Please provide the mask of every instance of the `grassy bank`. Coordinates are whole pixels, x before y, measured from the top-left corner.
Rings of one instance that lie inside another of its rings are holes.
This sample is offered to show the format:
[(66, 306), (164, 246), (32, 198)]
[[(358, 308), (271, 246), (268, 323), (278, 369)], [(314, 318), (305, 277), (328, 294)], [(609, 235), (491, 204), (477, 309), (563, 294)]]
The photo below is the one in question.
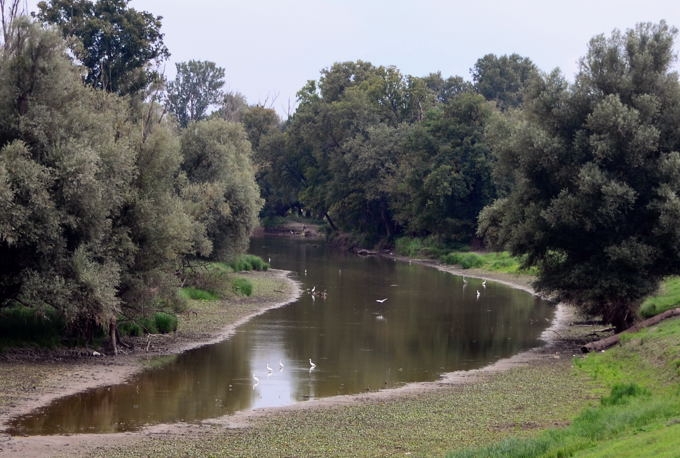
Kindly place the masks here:
[[(485, 374), (472, 383), (427, 389), (420, 393), (384, 398), (371, 398), (349, 404), (269, 412), (252, 418), (247, 427), (234, 429), (216, 425), (204, 430), (199, 441), (182, 435), (143, 438), (140, 443), (98, 450), (99, 456), (141, 456), (149, 453), (169, 456), (198, 455), (221, 456), (249, 456), (266, 453), (282, 456), (391, 456), (401, 455), (469, 457), (616, 456), (676, 456), (680, 446), (680, 326), (680, 320), (670, 320), (660, 325), (625, 337), (620, 345), (603, 353), (572, 357), (568, 350), (550, 354), (532, 364), (504, 372)], [(674, 289), (666, 286), (654, 300), (669, 304)]]
[[(584, 409), (567, 428), (547, 430), (530, 439), (512, 438), (486, 446), (449, 454), (450, 457), (520, 457), (569, 456), (600, 457), (606, 456), (629, 457), (676, 457), (680, 448), (680, 319), (671, 319), (656, 326), (644, 329), (636, 333), (621, 335), (621, 344), (604, 352), (592, 354), (574, 360), (578, 372), (590, 378), (605, 391), (599, 395), (600, 401), (597, 405)], [(678, 279), (670, 278), (663, 284), (659, 294), (646, 300), (646, 304), (655, 304), (659, 312), (678, 305)], [(593, 395), (597, 395), (600, 390), (593, 390)]]
[[(273, 409), (214, 420), (200, 425), (176, 425), (164, 431), (112, 436), (102, 446), (85, 451), (87, 456), (252, 456), (264, 454), (281, 456), (557, 456), (675, 456), (680, 429), (680, 320), (670, 320), (660, 325), (625, 337), (621, 345), (606, 352), (586, 356), (574, 355), (591, 328), (575, 326), (560, 331), (559, 345), (542, 350), (529, 362), (505, 371), (485, 371), (464, 375), (462, 380), (420, 385), (405, 391), (373, 393), (317, 402), (303, 403), (293, 408)], [(226, 310), (220, 301), (191, 300), (189, 311), (180, 318), (180, 330), (190, 334), (223, 327), (227, 319), (236, 322), (261, 308), (262, 297), (279, 297), (286, 283), (261, 273), (244, 273), (256, 292), (253, 297), (234, 296)], [(664, 288), (665, 296), (673, 288)]]
[(183, 433), (148, 436), (121, 446), (96, 450), (96, 456), (255, 456), (265, 454), (276, 456), (442, 456), (451, 450), (492, 442), (514, 434), (530, 435), (541, 429), (564, 424), (592, 400), (588, 378), (573, 372), (568, 358), (555, 359), (550, 355), (544, 363), (493, 374), (483, 374), (469, 383), (447, 385), (385, 397), (367, 397), (356, 402), (323, 404), (303, 409), (269, 410), (266, 415), (257, 415), (247, 421), (247, 427), (233, 428), (218, 425), (201, 428), (200, 435), (194, 437)]

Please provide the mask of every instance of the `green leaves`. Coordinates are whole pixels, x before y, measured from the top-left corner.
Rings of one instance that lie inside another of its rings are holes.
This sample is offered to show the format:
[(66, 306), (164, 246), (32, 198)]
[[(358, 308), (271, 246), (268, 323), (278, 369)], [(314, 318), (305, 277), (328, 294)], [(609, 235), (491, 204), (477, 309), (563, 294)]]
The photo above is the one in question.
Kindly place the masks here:
[(167, 88), (167, 99), (166, 104), (170, 112), (175, 115), (181, 128), (187, 127), (190, 121), (197, 121), (205, 118), (210, 107), (219, 103), (223, 100), (224, 96), (221, 89), (224, 84), (225, 69), (217, 66), (214, 62), (191, 60), (187, 62), (176, 63), (177, 72), (175, 80), (168, 83)]
[[(65, 57), (63, 42), (52, 32), (43, 31), (35, 24), (17, 21), (18, 32), (0, 58), (0, 231), (0, 308), (19, 302), (35, 308), (48, 306), (65, 319), (69, 333), (78, 338), (91, 338), (96, 328), (108, 328), (123, 308), (134, 316), (136, 310), (175, 304), (176, 273), (190, 257), (239, 253), (244, 249), (261, 205), (250, 156), (250, 147), (242, 127), (219, 120), (194, 124), (181, 140), (170, 124), (162, 121), (158, 106), (131, 105), (121, 96), (83, 86), (80, 74)], [(102, 0), (112, 15), (127, 2)], [(74, 2), (66, 1), (58, 4), (68, 6)]]
[(88, 70), (83, 80), (93, 87), (122, 95), (139, 93), (160, 76), (150, 67), (170, 56), (168, 50), (163, 43), (163, 35), (160, 31), (161, 25), (160, 19), (147, 12), (140, 12), (128, 7), (129, 0), (98, 0), (94, 2), (86, 0), (51, 0), (47, 2), (39, 2), (37, 18), (47, 24), (55, 25), (60, 28), (64, 37), (75, 37), (81, 45), (72, 46), (72, 51)]
[(182, 151), (184, 158), (182, 168), (191, 184), (187, 189), (187, 196), (190, 196), (190, 211), (194, 219), (203, 225), (206, 237), (212, 247), (212, 257), (221, 260), (226, 260), (246, 249), (252, 229), (256, 226), (258, 213), (262, 205), (251, 156), (252, 152), (244, 130), (241, 125), (224, 121), (219, 118), (191, 123), (182, 136)]
[[(624, 34), (616, 31), (609, 40), (601, 35), (592, 40), (575, 84), (569, 88), (554, 74), (532, 82), (528, 92), (524, 111), (508, 114), (504, 121), (498, 121), (505, 135), (489, 135), (498, 158), (496, 176), (511, 175), (508, 197), (482, 213), (480, 231), (491, 236), (498, 242), (506, 241), (516, 254), (527, 254), (528, 263), (541, 266), (538, 286), (562, 299), (571, 301), (623, 329), (634, 320), (633, 309), (643, 296), (651, 292), (663, 276), (677, 272), (680, 267), (680, 254), (676, 248), (680, 227), (677, 223), (680, 161), (680, 141), (676, 134), (680, 117), (662, 116), (666, 109), (672, 114), (680, 96), (677, 74), (669, 69), (671, 46), (676, 31), (662, 22), (658, 24), (642, 24)], [(551, 253), (561, 253), (560, 262), (555, 262)]]

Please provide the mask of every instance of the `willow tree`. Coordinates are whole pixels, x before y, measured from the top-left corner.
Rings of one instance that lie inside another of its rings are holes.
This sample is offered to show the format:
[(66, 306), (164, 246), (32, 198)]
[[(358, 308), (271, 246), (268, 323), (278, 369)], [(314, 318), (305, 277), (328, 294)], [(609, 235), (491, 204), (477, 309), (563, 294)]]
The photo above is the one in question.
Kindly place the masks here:
[(527, 265), (539, 266), (538, 289), (575, 304), (590, 313), (598, 314), (621, 330), (633, 323), (641, 299), (655, 290), (663, 276), (680, 273), (680, 88), (677, 74), (672, 70), (674, 40), (678, 31), (663, 22), (640, 24), (624, 33), (615, 30), (609, 38), (601, 35), (592, 39), (574, 83), (570, 85), (555, 71), (533, 85), (524, 101), (524, 110), (495, 125), (488, 133), (498, 158), (498, 175), (504, 176), (510, 192), (484, 211), (480, 217), (480, 232), (494, 235), (495, 243), (508, 245), (515, 254), (526, 254)]
[(186, 180), (180, 168), (183, 159), (174, 127), (156, 120), (145, 130), (133, 120), (138, 117), (124, 97), (83, 85), (80, 69), (71, 64), (62, 37), (24, 20), (15, 22), (17, 29), (0, 53), (0, 308), (21, 304), (37, 311), (52, 310), (65, 319), (72, 334), (80, 338), (90, 338), (101, 328), (114, 332), (116, 319), (121, 313), (132, 314), (144, 307), (162, 307), (174, 298), (177, 282), (175, 271), (185, 257), (209, 252), (202, 224), (189, 216), (186, 202), (179, 192)]
[(182, 168), (189, 180), (183, 192), (189, 206), (189, 213), (204, 226), (210, 250), (204, 250), (202, 254), (216, 259), (225, 260), (242, 253), (247, 249), (251, 233), (258, 221), (258, 213), (262, 206), (262, 201), (259, 189), (255, 180), (255, 173), (252, 161), (252, 150), (245, 131), (240, 124), (227, 122), (221, 119), (212, 119), (191, 123), (183, 134), (181, 144), (183, 157)]
[(118, 292), (123, 266), (120, 261), (130, 255), (134, 247), (119, 243), (127, 238), (127, 231), (116, 224), (116, 218), (128, 201), (135, 176), (135, 157), (126, 139), (130, 131), (125, 119), (126, 107), (118, 97), (83, 86), (78, 71), (67, 59), (63, 41), (60, 37), (24, 20), (17, 20), (14, 26), (18, 28), (0, 56), (0, 210), (0, 307), (20, 303), (36, 308), (49, 307), (57, 310), (80, 334), (91, 335), (97, 326), (106, 326), (120, 310), (121, 301)]

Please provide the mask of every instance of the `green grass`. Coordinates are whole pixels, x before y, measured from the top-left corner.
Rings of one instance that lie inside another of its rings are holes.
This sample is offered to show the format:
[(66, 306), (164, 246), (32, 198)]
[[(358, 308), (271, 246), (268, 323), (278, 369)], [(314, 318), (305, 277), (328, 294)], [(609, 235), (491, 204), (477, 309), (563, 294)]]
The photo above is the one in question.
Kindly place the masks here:
[(195, 287), (189, 286), (180, 289), (180, 296), (187, 299), (198, 300), (204, 300), (208, 301), (217, 300), (221, 297), (219, 295), (213, 292)]
[(62, 337), (67, 330), (62, 316), (53, 309), (36, 309), (19, 305), (0, 309), (0, 348), (19, 346), (34, 346), (51, 348), (62, 344)]
[(268, 263), (267, 263), (259, 257), (254, 255), (244, 254), (246, 255), (241, 255), (229, 263), (229, 265), (235, 272), (246, 271), (266, 271), (269, 267)]
[(680, 320), (674, 319), (625, 337), (620, 345), (602, 353), (591, 354), (584, 358), (575, 359), (575, 367), (609, 389), (609, 394), (601, 397), (600, 404), (584, 410), (567, 428), (545, 431), (535, 437), (527, 439), (514, 437), (494, 444), (450, 454), (451, 457), (537, 457), (586, 456), (590, 457), (611, 456), (677, 456), (680, 444)]
[[(453, 249), (451, 246), (447, 247), (434, 237), (419, 238), (415, 237), (402, 237), (395, 240), (395, 252), (403, 256), (414, 257), (424, 257), (435, 258), (439, 257), (447, 251)], [(457, 246), (456, 248), (464, 251), (464, 246)]]
[(522, 259), (511, 255), (507, 252), (489, 252), (483, 253), (463, 252), (458, 251), (448, 253), (440, 257), (441, 261), (446, 264), (457, 265), (464, 269), (477, 268), (489, 271), (516, 274), (536, 275), (536, 270), (532, 268), (530, 269), (522, 269)]
[(641, 317), (647, 318), (663, 312), (670, 309), (678, 307), (680, 304), (680, 277), (668, 277), (662, 284), (658, 294), (645, 299), (641, 305), (640, 310)]
[(177, 317), (173, 314), (162, 312), (156, 312), (153, 317), (153, 318), (157, 331), (162, 334), (166, 334), (177, 330), (178, 321)]
[(234, 292), (240, 295), (247, 296), (251, 296), (253, 289), (253, 285), (248, 279), (242, 278), (235, 278), (232, 282), (232, 287)]

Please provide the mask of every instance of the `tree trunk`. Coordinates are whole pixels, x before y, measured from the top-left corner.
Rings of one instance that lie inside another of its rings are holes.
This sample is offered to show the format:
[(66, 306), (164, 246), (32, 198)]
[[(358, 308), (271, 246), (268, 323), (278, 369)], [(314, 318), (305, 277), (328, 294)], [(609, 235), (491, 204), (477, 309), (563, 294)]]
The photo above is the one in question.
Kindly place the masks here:
[(114, 355), (117, 355), (118, 351), (117, 350), (117, 332), (116, 319), (115, 317), (110, 320), (109, 327), (109, 333), (112, 350)]
[(680, 308), (674, 308), (666, 311), (660, 314), (638, 323), (622, 332), (616, 334), (597, 341), (591, 342), (581, 347), (583, 353), (602, 351), (618, 343), (620, 339), (620, 334), (631, 332), (636, 332), (644, 328), (655, 325), (664, 320), (676, 316), (680, 316)]
[(337, 227), (336, 226), (333, 222), (328, 213), (326, 212), (324, 215), (328, 222), (332, 230), (337, 231)]

